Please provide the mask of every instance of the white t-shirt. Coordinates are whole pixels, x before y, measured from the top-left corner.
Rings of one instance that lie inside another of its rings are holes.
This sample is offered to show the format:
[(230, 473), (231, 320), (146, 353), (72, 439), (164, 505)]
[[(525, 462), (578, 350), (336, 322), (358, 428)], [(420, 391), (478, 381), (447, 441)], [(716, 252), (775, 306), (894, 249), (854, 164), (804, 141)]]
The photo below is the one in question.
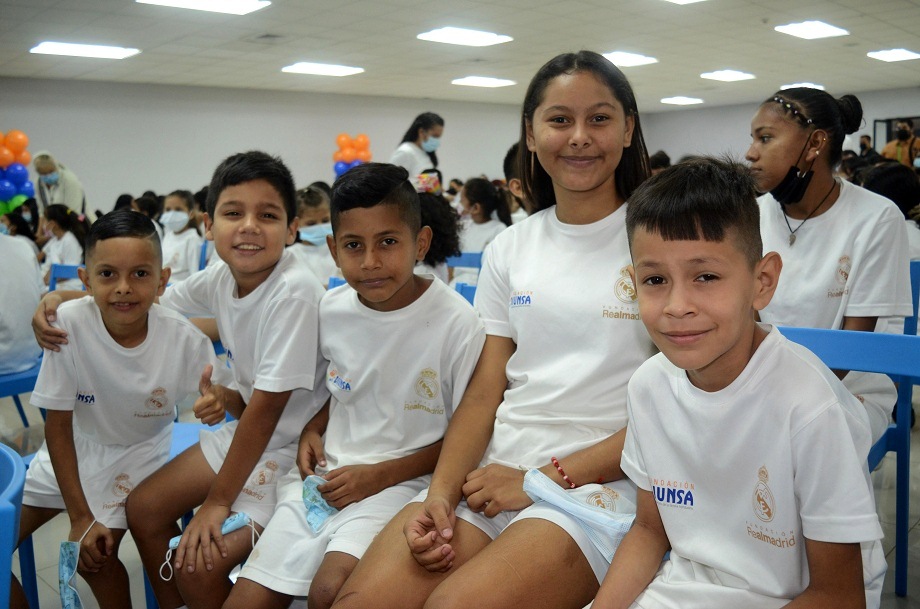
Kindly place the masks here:
[[(890, 200), (844, 181), (837, 201), (827, 212), (809, 219), (802, 225), (800, 220), (788, 220), (796, 232), (795, 246), (789, 246), (789, 231), (780, 205), (768, 193), (759, 199), (761, 231), (765, 252), (776, 251), (782, 256), (783, 267), (777, 289), (769, 305), (759, 313), (761, 320), (772, 325), (840, 329), (845, 317), (879, 317), (876, 331), (903, 332), (903, 317), (912, 314), (906, 229), (903, 215)], [(851, 372), (843, 380), (852, 393), (862, 398), (869, 414), (874, 439), (878, 439), (888, 425), (891, 410), (896, 400), (896, 390), (888, 376)]]
[(58, 352), (46, 351), (31, 402), (35, 407), (74, 411), (74, 432), (96, 443), (107, 445), (132, 445), (154, 437), (170, 425), (176, 416), (175, 405), (190, 394), (197, 393), (200, 376), (206, 365), (213, 364), (219, 382), (223, 366), (215, 356), (210, 340), (184, 317), (155, 303), (148, 314), (147, 336), (143, 343), (133, 348), (126, 348), (117, 343), (106, 330), (99, 310), (91, 296), (60, 304), (55, 325), (68, 333), (69, 343)]
[(436, 277), (445, 283), (449, 283), (449, 271), (446, 263), (442, 262), (433, 267), (422, 261), (416, 263), (414, 269), (414, 273), (418, 275), (424, 275), (429, 274)]
[(910, 260), (920, 260), (920, 227), (915, 220), (906, 220), (908, 240), (908, 248)]
[(518, 223), (527, 218), (529, 215), (524, 207), (519, 207), (517, 211), (512, 212), (511, 215), (512, 224)]
[(299, 262), (309, 268), (320, 282), (324, 286), (328, 284), (330, 277), (341, 277), (341, 273), (336, 265), (335, 261), (326, 245), (318, 246), (310, 244), (296, 243), (288, 248), (296, 257)]
[[(44, 246), (45, 259), (41, 268), (42, 275), (51, 270), (51, 264), (78, 265), (83, 263), (83, 249), (75, 236), (70, 231), (66, 231), (61, 238), (53, 236)], [(83, 286), (81, 281), (75, 278), (57, 282), (56, 289), (61, 290), (81, 290)]]
[(162, 240), (163, 266), (171, 269), (170, 283), (177, 283), (186, 279), (192, 274), (198, 272), (199, 267), (202, 239), (194, 229), (188, 228), (179, 234), (170, 230), (166, 230)]
[(868, 607), (878, 607), (886, 565), (880, 542), (882, 532), (877, 515), (866, 461), (871, 440), (866, 411), (817, 357), (772, 329), (737, 379), (720, 392), (705, 392), (691, 385), (685, 373), (659, 354), (640, 367), (629, 383), (629, 424), (621, 464), (624, 472), (642, 489), (653, 492), (672, 553), (636, 604), (643, 608), (713, 607), (780, 608), (807, 588), (809, 575), (804, 539), (838, 543), (861, 543)]
[(30, 369), (37, 363), (42, 351), (36, 342), (31, 330), (31, 317), (38, 305), (43, 289), (37, 260), (32, 251), (21, 239), (7, 235), (0, 235), (0, 258), (3, 262), (2, 283), (0, 290), (0, 374), (8, 374)]
[[(488, 244), (507, 227), (503, 222), (494, 218), (479, 224), (475, 223), (468, 217), (464, 217), (461, 221), (460, 244), (460, 252), (483, 252)], [(455, 267), (451, 285), (454, 286), (458, 283), (465, 283), (471, 285), (477, 285), (479, 274), (479, 269), (467, 267)]]
[(292, 253), (286, 249), (269, 277), (252, 292), (242, 298), (237, 297), (237, 284), (225, 262), (211, 266), (176, 285), (170, 286), (160, 300), (161, 304), (187, 315), (212, 315), (216, 318), (221, 341), (225, 348), (235, 383), (245, 403), (249, 403), (255, 389), (270, 392), (293, 391), (265, 450), (277, 450), (297, 441), (304, 426), (323, 405), (328, 395), (323, 384), (326, 363), (319, 352), (318, 329), (318, 305), (324, 290), (314, 275), (296, 260)]
[(36, 257), (36, 261), (40, 250), (36, 242), (24, 235), (11, 235), (16, 239), (21, 241), (27, 244), (33, 252)]
[(485, 328), (476, 313), (463, 297), (440, 281), (429, 276), (431, 284), (417, 300), (404, 308), (389, 312), (375, 311), (360, 303), (356, 292), (347, 285), (329, 291), (320, 304), (321, 352), (329, 362), (325, 383), (332, 396), (329, 422), (325, 436), (325, 449), (329, 470), (352, 464), (371, 464), (406, 456), (441, 439), (454, 409), (459, 403), (485, 342)]
[(486, 249), (475, 302), (488, 334), (511, 338), (517, 347), (505, 368), (509, 384), (497, 413), (491, 441), (482, 464), (493, 462), (509, 466), (539, 467), (597, 443), (626, 425), (626, 386), (631, 374), (656, 351), (639, 317), (636, 294), (626, 268), (631, 264), (625, 229), (625, 205), (598, 222), (586, 225), (565, 225), (557, 219), (554, 207), (534, 214), (527, 221), (503, 230)]
[(433, 163), (429, 155), (413, 142), (402, 142), (392, 154), (389, 163), (400, 166), (406, 169), (409, 175), (409, 179), (414, 183), (418, 175), (421, 174), (424, 170), (433, 168)]

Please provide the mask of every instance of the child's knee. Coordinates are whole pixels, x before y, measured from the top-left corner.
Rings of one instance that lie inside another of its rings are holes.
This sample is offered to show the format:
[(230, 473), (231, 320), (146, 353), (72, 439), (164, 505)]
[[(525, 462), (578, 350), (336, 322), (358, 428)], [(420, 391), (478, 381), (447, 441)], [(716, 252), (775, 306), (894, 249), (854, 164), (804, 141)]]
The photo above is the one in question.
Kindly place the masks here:
[(310, 587), (307, 601), (308, 609), (327, 609), (331, 608), (339, 591), (344, 583), (345, 577), (324, 577), (321, 579), (314, 579)]
[(470, 599), (453, 591), (449, 591), (445, 586), (440, 586), (433, 591), (424, 604), (424, 609), (462, 609), (470, 605)]

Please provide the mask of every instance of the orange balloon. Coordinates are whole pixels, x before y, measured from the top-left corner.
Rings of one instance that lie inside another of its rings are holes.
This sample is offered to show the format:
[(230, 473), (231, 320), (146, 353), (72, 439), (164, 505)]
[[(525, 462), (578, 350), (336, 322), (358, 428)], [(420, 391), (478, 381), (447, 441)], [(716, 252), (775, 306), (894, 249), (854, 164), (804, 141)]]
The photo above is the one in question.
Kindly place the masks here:
[(353, 162), (357, 157), (357, 151), (352, 147), (345, 147), (341, 152), (342, 161), (348, 163)]
[(27, 167), (31, 161), (32, 157), (30, 152), (26, 150), (23, 150), (16, 155), (16, 162), (21, 164)]
[(0, 146), (0, 168), (6, 169), (7, 167), (15, 161), (15, 157), (14, 153), (4, 146)]
[(356, 150), (367, 150), (369, 146), (369, 139), (367, 135), (362, 133), (358, 135), (354, 138), (353, 145)]
[(1, 146), (5, 145), (3, 144), (5, 136), (4, 136), (3, 132), (0, 132), (0, 146)]
[(371, 161), (372, 155), (370, 151), (366, 149), (362, 149), (357, 151), (357, 159), (361, 161), (366, 163)]
[(342, 150), (338, 150), (333, 153), (332, 157), (334, 162), (338, 162), (343, 161), (342, 154)]
[(3, 145), (11, 152), (16, 153), (23, 151), (28, 146), (29, 140), (24, 132), (17, 130), (12, 130), (6, 134)]
[(349, 135), (345, 133), (341, 133), (336, 137), (336, 142), (341, 151), (352, 146), (352, 141)]

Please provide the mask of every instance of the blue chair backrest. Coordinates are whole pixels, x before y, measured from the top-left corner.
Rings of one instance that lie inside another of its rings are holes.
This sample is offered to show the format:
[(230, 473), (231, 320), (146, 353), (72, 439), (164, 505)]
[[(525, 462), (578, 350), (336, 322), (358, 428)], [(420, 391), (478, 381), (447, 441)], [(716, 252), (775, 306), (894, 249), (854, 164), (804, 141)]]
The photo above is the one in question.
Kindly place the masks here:
[(464, 252), (457, 256), (448, 257), (446, 261), (447, 267), (460, 267), (481, 268), (482, 262), (482, 252)]
[(471, 305), (474, 304), (474, 300), (476, 291), (476, 285), (472, 285), (461, 282), (456, 284), (455, 288)]
[(918, 301), (920, 301), (920, 260), (916, 260), (910, 262), (910, 272), (911, 288), (913, 308), (913, 315), (905, 319), (904, 330), (904, 334), (917, 335), (918, 317)]
[(338, 277), (333, 277), (335, 276), (329, 278), (327, 289), (332, 289), (346, 284), (347, 283), (344, 278)]
[(49, 278), (49, 291), (54, 291), (59, 280), (71, 279), (78, 278), (78, 269), (84, 265), (74, 265), (52, 264), (51, 266)]
[[(16, 546), (19, 532), (19, 523), (25, 474), (25, 466), (21, 456), (5, 445), (0, 444), (0, 571), (6, 574), (11, 567), (12, 554)], [(0, 577), (0, 607), (8, 607), (10, 595), (10, 580), (8, 576)]]
[(199, 261), (199, 270), (204, 270), (207, 265), (207, 256), (208, 246), (210, 242), (205, 239), (202, 243), (200, 250)]

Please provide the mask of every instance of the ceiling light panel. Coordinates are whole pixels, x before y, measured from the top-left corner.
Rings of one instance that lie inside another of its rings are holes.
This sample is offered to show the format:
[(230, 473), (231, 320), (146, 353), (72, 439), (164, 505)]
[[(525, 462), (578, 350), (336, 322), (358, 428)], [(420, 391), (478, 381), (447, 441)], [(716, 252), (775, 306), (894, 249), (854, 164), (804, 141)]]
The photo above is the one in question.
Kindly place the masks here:
[(805, 22), (793, 23), (774, 27), (774, 30), (782, 33), (809, 40), (816, 39), (850, 35), (847, 30), (819, 21), (803, 21)]
[(417, 38), (421, 40), (467, 46), (482, 47), (495, 45), (512, 41), (512, 37), (489, 32), (460, 28), (448, 27), (433, 30), (418, 35)]
[(69, 43), (49, 41), (45, 41), (30, 49), (30, 53), (91, 58), (112, 59), (124, 59), (139, 54), (141, 50), (134, 48), (127, 48), (111, 46)]
[(701, 78), (726, 82), (731, 82), (754, 79), (756, 77), (752, 74), (734, 70), (727, 69), (699, 74)]
[(364, 68), (330, 64), (303, 62), (299, 62), (282, 68), (281, 72), (326, 76), (333, 76), (340, 77), (353, 75), (365, 72)]
[(887, 62), (893, 62), (911, 60), (920, 58), (920, 54), (904, 49), (889, 49), (887, 50), (880, 50), (867, 53), (867, 56), (871, 58)]
[(614, 51), (609, 53), (605, 53), (603, 56), (616, 65), (620, 67), (631, 67), (658, 63), (657, 58), (642, 55), (634, 53), (619, 51)]
[(496, 88), (509, 86), (517, 84), (515, 81), (488, 77), (476, 76), (468, 76), (466, 77), (452, 80), (451, 83), (455, 85), (466, 86), (489, 88)]
[(803, 82), (799, 83), (794, 83), (783, 85), (779, 89), (784, 90), (795, 88), (810, 88), (820, 90), (826, 90), (824, 86), (819, 84), (808, 82)]
[(169, 7), (237, 15), (245, 15), (269, 6), (271, 2), (267, 0), (136, 0), (137, 3)]
[(705, 103), (703, 99), (698, 98), (682, 96), (675, 96), (671, 97), (663, 98), (659, 101), (664, 104), (675, 105), (693, 105)]

